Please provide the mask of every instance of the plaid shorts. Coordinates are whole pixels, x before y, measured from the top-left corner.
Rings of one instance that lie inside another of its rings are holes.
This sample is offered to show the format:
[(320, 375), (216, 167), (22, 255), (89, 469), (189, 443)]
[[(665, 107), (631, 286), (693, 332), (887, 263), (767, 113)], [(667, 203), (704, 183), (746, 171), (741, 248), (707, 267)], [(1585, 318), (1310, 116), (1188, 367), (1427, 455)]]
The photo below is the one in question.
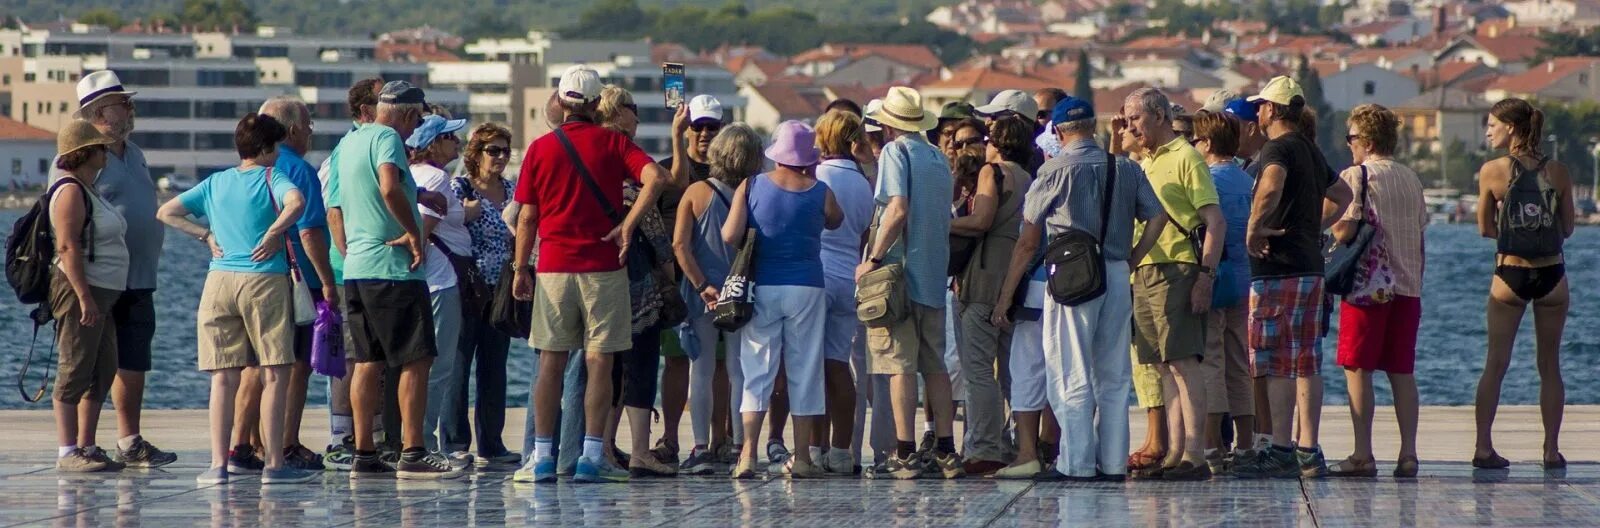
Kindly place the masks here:
[(1251, 373), (1252, 377), (1271, 376), (1295, 378), (1319, 375), (1321, 362), (1321, 340), (1325, 324), (1323, 314), (1326, 309), (1323, 288), (1324, 279), (1320, 275), (1288, 278), (1255, 280), (1251, 285), (1248, 339), (1251, 359)]

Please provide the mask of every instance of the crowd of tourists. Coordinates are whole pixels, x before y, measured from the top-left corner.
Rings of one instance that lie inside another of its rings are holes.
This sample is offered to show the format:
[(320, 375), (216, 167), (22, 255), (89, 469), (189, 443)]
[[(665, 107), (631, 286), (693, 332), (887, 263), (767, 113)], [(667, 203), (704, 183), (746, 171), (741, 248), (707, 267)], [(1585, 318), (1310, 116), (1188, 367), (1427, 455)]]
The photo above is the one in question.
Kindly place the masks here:
[[(1132, 92), (1114, 117), (1058, 89), (1001, 92), (983, 106), (951, 102), (934, 111), (916, 90), (899, 86), (864, 104), (838, 99), (811, 122), (784, 121), (766, 138), (704, 94), (674, 109), (670, 157), (656, 161), (635, 143), (639, 108), (626, 88), (604, 84), (594, 69), (577, 65), (564, 72), (542, 113), (551, 131), (532, 140), (510, 180), (513, 132), (497, 123), (468, 128), (406, 81), (362, 80), (348, 90), (349, 129), (320, 168), (306, 162), (313, 124), (307, 105), (293, 96), (275, 97), (239, 121), (233, 137), (240, 162), (162, 204), (133, 132), (135, 96), (108, 70), (80, 81), (78, 118), (61, 128), (47, 208), (56, 253), (46, 306), (57, 321), (60, 372), (53, 393), (61, 472), (166, 466), (177, 459), (140, 436), (140, 404), (156, 326), (153, 296), (166, 226), (209, 246), (210, 265), (197, 307), (197, 366), (209, 375), (210, 462), (201, 485), (259, 473), (261, 484), (306, 483), (336, 469), (353, 478), (451, 479), (472, 471), (511, 471), (516, 482), (612, 482), (683, 475), (1029, 479), (1045, 481), (1376, 476), (1373, 373), (1389, 377), (1400, 434), (1394, 477), (1418, 475), (1418, 398), (1414, 372), (1428, 217), (1417, 173), (1395, 160), (1400, 123), (1393, 111), (1371, 103), (1354, 108), (1344, 125), (1353, 165), (1338, 173), (1316, 144), (1316, 117), (1295, 80), (1278, 76), (1248, 98), (1222, 91), (1191, 112), (1152, 87)], [(1520, 319), (1533, 306), (1547, 468), (1565, 465), (1557, 444), (1564, 396), (1557, 358), (1569, 299), (1561, 246), (1574, 229), (1573, 186), (1566, 167), (1539, 152), (1544, 116), (1526, 101), (1507, 98), (1488, 111), (1486, 142), (1503, 154), (1480, 169), (1479, 232), (1498, 242), (1487, 314), (1488, 351), (1477, 394), (1476, 468), (1504, 468), (1489, 434)], [(1324, 351), (1337, 302), (1336, 361), (1348, 383), (1355, 452), (1330, 464), (1320, 448)], [(525, 445), (515, 453), (504, 442), (509, 356), (534, 355)], [(313, 371), (327, 375), (330, 424), (321, 454), (306, 445), (301, 425)], [(114, 451), (97, 446), (99, 412), (108, 395), (116, 406), (119, 437)], [(1129, 392), (1149, 420), (1142, 445), (1130, 444)], [(686, 411), (693, 445), (678, 443)], [(615, 438), (625, 417), (630, 438)]]

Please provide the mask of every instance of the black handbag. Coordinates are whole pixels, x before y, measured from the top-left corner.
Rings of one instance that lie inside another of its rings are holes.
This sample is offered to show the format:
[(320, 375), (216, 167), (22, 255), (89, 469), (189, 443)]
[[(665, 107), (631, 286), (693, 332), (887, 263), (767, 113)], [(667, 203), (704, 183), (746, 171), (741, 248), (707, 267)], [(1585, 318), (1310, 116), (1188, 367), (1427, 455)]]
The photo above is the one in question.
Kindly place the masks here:
[(445, 255), (457, 278), (457, 284), (463, 317), (470, 320), (480, 319), (486, 312), (495, 293), (490, 290), (486, 280), (476, 263), (476, 259), (469, 255), (457, 255), (448, 248), (437, 235), (430, 235), (428, 240)]
[[(733, 332), (748, 324), (754, 314), (754, 286), (752, 268), (757, 242), (757, 229), (749, 226), (733, 261), (713, 309), (713, 326), (725, 332)], [(747, 181), (744, 188), (748, 206), (748, 197), (753, 181)]]
[[(974, 257), (979, 255), (981, 243), (984, 237), (950, 234), (949, 239), (949, 258), (947, 266), (947, 276), (954, 277), (961, 275), (969, 266)], [(996, 186), (1003, 194), (1004, 170), (998, 163), (988, 164), (993, 168), (996, 181)], [(970, 215), (970, 206), (963, 206), (968, 209)]]
[(512, 338), (519, 339), (527, 339), (531, 328), (532, 312), (532, 301), (518, 301), (514, 296), (514, 264), (508, 260), (502, 269), (488, 309), (487, 318), (492, 327)]
[(1053, 238), (1046, 248), (1044, 259), (1048, 272), (1048, 291), (1055, 301), (1066, 306), (1077, 306), (1100, 297), (1106, 292), (1106, 270), (1102, 253), (1103, 241), (1108, 228), (1116, 178), (1116, 160), (1107, 153), (1108, 168), (1102, 207), (1102, 223), (1099, 236), (1077, 228), (1070, 228)]
[[(1359, 264), (1369, 247), (1376, 233), (1376, 227), (1367, 221), (1364, 213), (1357, 223), (1357, 231), (1350, 243), (1343, 243), (1330, 236), (1324, 245), (1323, 252), (1325, 267), (1325, 292), (1337, 296), (1349, 295), (1355, 290)], [(1361, 164), (1360, 208), (1364, 212), (1368, 197), (1368, 172), (1365, 166)]]

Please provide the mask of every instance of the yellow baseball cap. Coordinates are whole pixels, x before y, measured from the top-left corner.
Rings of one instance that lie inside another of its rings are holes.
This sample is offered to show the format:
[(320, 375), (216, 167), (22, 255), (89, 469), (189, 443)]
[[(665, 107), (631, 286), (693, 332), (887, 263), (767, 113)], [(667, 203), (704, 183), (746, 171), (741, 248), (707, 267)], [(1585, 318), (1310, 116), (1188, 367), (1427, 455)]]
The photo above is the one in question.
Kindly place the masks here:
[(1293, 79), (1286, 76), (1277, 76), (1270, 80), (1268, 84), (1256, 95), (1248, 97), (1247, 101), (1253, 103), (1270, 102), (1282, 105), (1288, 105), (1293, 97), (1297, 96), (1304, 97), (1303, 88)]

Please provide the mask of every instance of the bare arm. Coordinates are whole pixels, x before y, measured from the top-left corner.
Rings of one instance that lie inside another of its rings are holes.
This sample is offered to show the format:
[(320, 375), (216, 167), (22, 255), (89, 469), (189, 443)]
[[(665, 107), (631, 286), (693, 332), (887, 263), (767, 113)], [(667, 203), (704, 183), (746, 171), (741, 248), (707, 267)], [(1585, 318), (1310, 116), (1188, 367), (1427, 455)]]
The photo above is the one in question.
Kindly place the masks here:
[(824, 227), (829, 230), (837, 229), (841, 226), (844, 219), (842, 210), (839, 205), (831, 189), (826, 192), (825, 199), (824, 210), (825, 218)]
[[(328, 297), (326, 292), (330, 290), (336, 291), (334, 278), (330, 261), (328, 235), (321, 230), (314, 229), (301, 230), (299, 236), (308, 258), (320, 282), (324, 287), (324, 298)], [(337, 305), (337, 299), (328, 299), (331, 304)]]
[(699, 215), (703, 214), (705, 206), (703, 190), (701, 184), (693, 184), (686, 192), (678, 210), (674, 225), (673, 240), (673, 253), (682, 272), (691, 285), (701, 285), (707, 280), (693, 253), (694, 242), (694, 226)]
[(1141, 236), (1130, 253), (1130, 262), (1135, 268), (1142, 262), (1155, 245), (1161, 233), (1167, 226), (1170, 220), (1164, 212), (1158, 214), (1147, 221)]
[(672, 185), (680, 187), (691, 181), (692, 177), (690, 173), (692, 164), (687, 151), (687, 142), (684, 134), (688, 126), (688, 105), (681, 105), (675, 112), (671, 130), (670, 141), (673, 165), (670, 172)]
[(100, 308), (94, 303), (86, 272), (85, 249), (82, 245), (81, 233), (87, 221), (88, 210), (84, 206), (85, 193), (80, 185), (64, 185), (57, 189), (57, 197), (50, 210), (50, 219), (56, 244), (56, 252), (60, 266), (80, 304), (80, 310), (83, 314), (79, 322), (86, 326), (92, 326), (98, 322)]
[(345, 235), (343, 217), (341, 208), (333, 207), (327, 209), (327, 216), (328, 228), (334, 248), (343, 256), (348, 254), (347, 243)]
[(1009, 317), (1006, 313), (1014, 303), (1017, 285), (1021, 282), (1041, 243), (1043, 236), (1043, 227), (1025, 221), (1018, 239), (1015, 243), (1004, 281), (996, 301), (991, 321), (998, 326), (1005, 327), (1010, 325)]
[(424, 257), (421, 247), (422, 233), (414, 218), (415, 204), (410, 201), (404, 192), (410, 183), (398, 167), (391, 163), (385, 163), (379, 166), (378, 173), (380, 192), (386, 208), (403, 230), (403, 236), (387, 243), (392, 246), (406, 246), (412, 254), (410, 269), (414, 270), (421, 266)]
[(604, 238), (615, 243), (620, 247), (619, 262), (624, 261), (634, 232), (641, 218), (654, 207), (663, 191), (663, 185), (675, 185), (669, 172), (656, 163), (651, 163), (645, 166), (640, 176), (642, 188), (622, 223)]
[(1320, 224), (1323, 229), (1327, 229), (1335, 224), (1343, 215), (1348, 208), (1353, 199), (1353, 193), (1349, 185), (1340, 178), (1333, 185), (1326, 189)]
[(1214, 204), (1200, 207), (1196, 212), (1206, 227), (1206, 232), (1202, 247), (1203, 254), (1199, 256), (1201, 266), (1215, 270), (1221, 261), (1227, 230), (1226, 220), (1218, 206)]
[(1484, 164), (1479, 173), (1479, 206), (1477, 212), (1477, 219), (1480, 235), (1485, 238), (1493, 239), (1498, 238), (1498, 227), (1495, 222), (1495, 215), (1499, 208), (1498, 197), (1494, 194), (1494, 189), (1503, 178), (1493, 161)]
[(751, 182), (747, 178), (736, 190), (730, 206), (730, 212), (722, 228), (721, 234), (724, 242), (732, 246), (739, 246), (743, 240), (748, 222), (748, 192), (747, 188)]
[(1265, 166), (1257, 181), (1249, 224), (1247, 228), (1247, 249), (1251, 255), (1259, 258), (1267, 256), (1267, 238), (1281, 234), (1283, 230), (1266, 225), (1267, 217), (1277, 206), (1281, 198), (1287, 173), (1283, 166), (1276, 164)]
[(870, 245), (868, 253), (870, 260), (881, 260), (898, 240), (908, 220), (908, 199), (904, 196), (893, 196), (889, 201), (881, 217), (876, 241)]
[(979, 175), (970, 215), (952, 219), (950, 228), (953, 233), (958, 235), (979, 236), (991, 229), (997, 211), (1001, 189), (996, 185), (993, 165), (985, 165)]

